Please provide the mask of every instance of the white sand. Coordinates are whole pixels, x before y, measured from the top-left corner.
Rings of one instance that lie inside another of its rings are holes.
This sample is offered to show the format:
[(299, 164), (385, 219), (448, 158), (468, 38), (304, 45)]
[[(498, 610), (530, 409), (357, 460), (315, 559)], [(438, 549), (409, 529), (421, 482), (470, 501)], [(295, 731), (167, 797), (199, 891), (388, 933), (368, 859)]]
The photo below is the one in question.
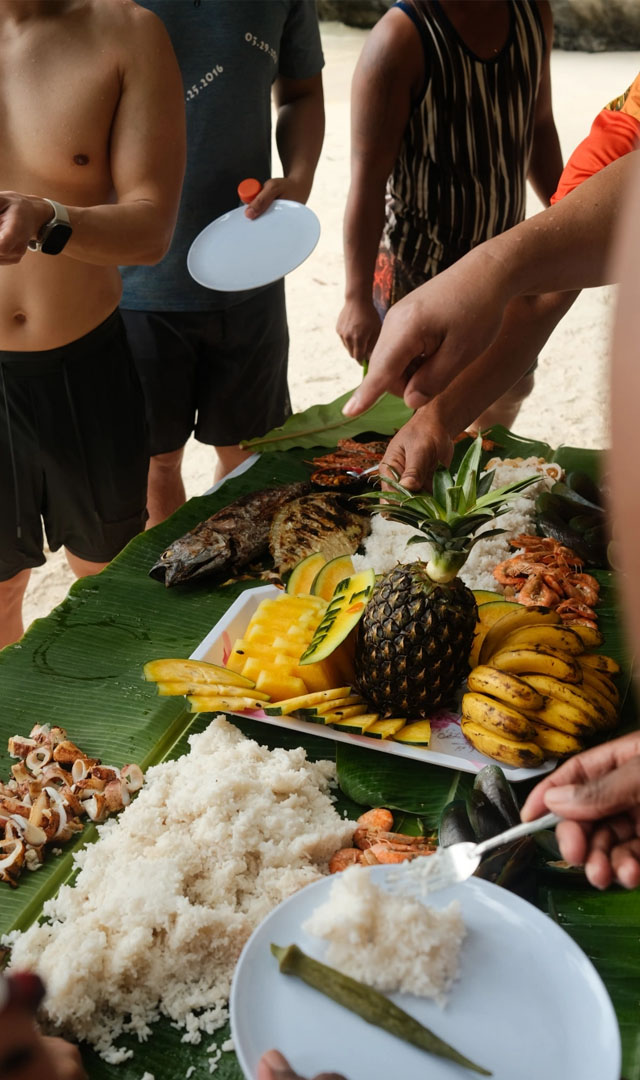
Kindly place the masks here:
[[(359, 382), (359, 367), (348, 357), (333, 328), (342, 305), (343, 285), (341, 229), (343, 208), (349, 181), (349, 97), (351, 74), (367, 32), (325, 22), (322, 32), (326, 60), (325, 79), (327, 126), (324, 148), (310, 202), (321, 221), (322, 234), (314, 254), (286, 281), (291, 339), (290, 384), (294, 409), (301, 410), (316, 402), (330, 401)], [(541, 355), (535, 391), (524, 405), (515, 427), (520, 434), (540, 437), (554, 445), (565, 443), (581, 446), (604, 447), (608, 445), (607, 357), (609, 329), (615, 292), (613, 288), (586, 290), (556, 330)], [(554, 110), (565, 159), (587, 132), (597, 111), (628, 86), (640, 68), (640, 51), (590, 54), (555, 51), (552, 56)], [(25, 602), (25, 625), (48, 612), (63, 599), (73, 579), (61, 552), (49, 556), (47, 565), (34, 571)], [(186, 451), (184, 473), (188, 497), (203, 493), (212, 483), (213, 451), (191, 439)], [(534, 214), (540, 207), (532, 192), (527, 211)]]

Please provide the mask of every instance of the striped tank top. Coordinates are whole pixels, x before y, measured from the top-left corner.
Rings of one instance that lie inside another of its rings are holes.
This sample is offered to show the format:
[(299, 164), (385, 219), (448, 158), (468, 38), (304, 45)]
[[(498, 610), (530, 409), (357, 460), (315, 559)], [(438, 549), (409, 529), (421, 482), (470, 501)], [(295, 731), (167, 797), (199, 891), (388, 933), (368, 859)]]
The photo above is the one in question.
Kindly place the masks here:
[(484, 60), (476, 57), (458, 35), (437, 0), (413, 0), (397, 4), (413, 20), (421, 36), (425, 61), (425, 89), (421, 100), (414, 106), (393, 172), (387, 183), (387, 208), (383, 247), (420, 283), (450, 265), (476, 245), (522, 221), (525, 215), (526, 181), (533, 140), (535, 109), (546, 46), (544, 31), (535, 0), (509, 0), (510, 26), (507, 41), (495, 58)]

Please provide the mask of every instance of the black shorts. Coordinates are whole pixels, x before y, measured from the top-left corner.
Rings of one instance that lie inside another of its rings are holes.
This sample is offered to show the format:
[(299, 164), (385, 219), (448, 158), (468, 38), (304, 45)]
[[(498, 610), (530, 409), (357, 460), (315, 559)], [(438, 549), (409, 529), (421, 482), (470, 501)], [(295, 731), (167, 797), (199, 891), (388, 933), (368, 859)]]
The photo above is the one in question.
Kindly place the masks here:
[(291, 410), (287, 380), (288, 347), (289, 343), (283, 281), (279, 281), (244, 302), (227, 309), (204, 312), (159, 312), (122, 310), (129, 341), (145, 395), (150, 433), (152, 455), (170, 452), (184, 446), (192, 432), (201, 443), (222, 446), (235, 445), (242, 440), (259, 436), (284, 422)]
[(57, 349), (33, 352), (0, 352), (0, 580), (7, 580), (22, 570), (44, 564), (42, 521), (51, 551), (63, 545), (78, 558), (96, 562), (110, 561), (143, 526), (146, 519), (146, 491), (148, 468), (148, 441), (142, 393), (118, 310), (85, 337)]

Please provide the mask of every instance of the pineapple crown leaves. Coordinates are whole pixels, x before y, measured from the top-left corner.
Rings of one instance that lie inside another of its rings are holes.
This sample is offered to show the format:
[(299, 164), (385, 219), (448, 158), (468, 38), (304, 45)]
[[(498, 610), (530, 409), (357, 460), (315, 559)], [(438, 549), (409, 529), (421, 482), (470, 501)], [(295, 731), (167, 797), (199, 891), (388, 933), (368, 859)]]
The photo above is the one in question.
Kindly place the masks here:
[[(432, 495), (411, 493), (399, 483), (399, 473), (391, 469), (391, 477), (384, 477), (388, 488), (382, 497), (379, 492), (371, 492), (359, 497), (370, 500), (372, 513), (383, 513), (389, 518), (416, 528), (423, 534), (412, 537), (409, 543), (430, 542), (441, 548), (456, 551), (468, 550), (479, 538), (469, 536), (483, 525), (508, 511), (507, 503), (516, 495), (538, 479), (536, 475), (513, 482), (495, 490), (490, 489), (496, 470), (481, 475), (482, 436), (478, 435), (463, 457), (455, 477), (442, 464), (435, 470), (432, 485)], [(500, 534), (505, 530), (497, 529), (481, 534), (483, 539)]]

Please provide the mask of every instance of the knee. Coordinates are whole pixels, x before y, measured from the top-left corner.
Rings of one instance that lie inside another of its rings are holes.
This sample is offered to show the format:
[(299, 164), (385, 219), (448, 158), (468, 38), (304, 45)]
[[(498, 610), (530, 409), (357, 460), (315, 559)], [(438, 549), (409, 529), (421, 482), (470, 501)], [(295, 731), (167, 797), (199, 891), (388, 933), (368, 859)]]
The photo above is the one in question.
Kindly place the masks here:
[(167, 475), (179, 473), (181, 469), (184, 452), (184, 447), (177, 450), (152, 456), (150, 460), (150, 471), (158, 475)]
[(7, 580), (0, 582), (0, 610), (5, 611), (19, 609), (22, 603), (29, 579), (30, 574), (30, 570), (23, 570), (13, 577)]

